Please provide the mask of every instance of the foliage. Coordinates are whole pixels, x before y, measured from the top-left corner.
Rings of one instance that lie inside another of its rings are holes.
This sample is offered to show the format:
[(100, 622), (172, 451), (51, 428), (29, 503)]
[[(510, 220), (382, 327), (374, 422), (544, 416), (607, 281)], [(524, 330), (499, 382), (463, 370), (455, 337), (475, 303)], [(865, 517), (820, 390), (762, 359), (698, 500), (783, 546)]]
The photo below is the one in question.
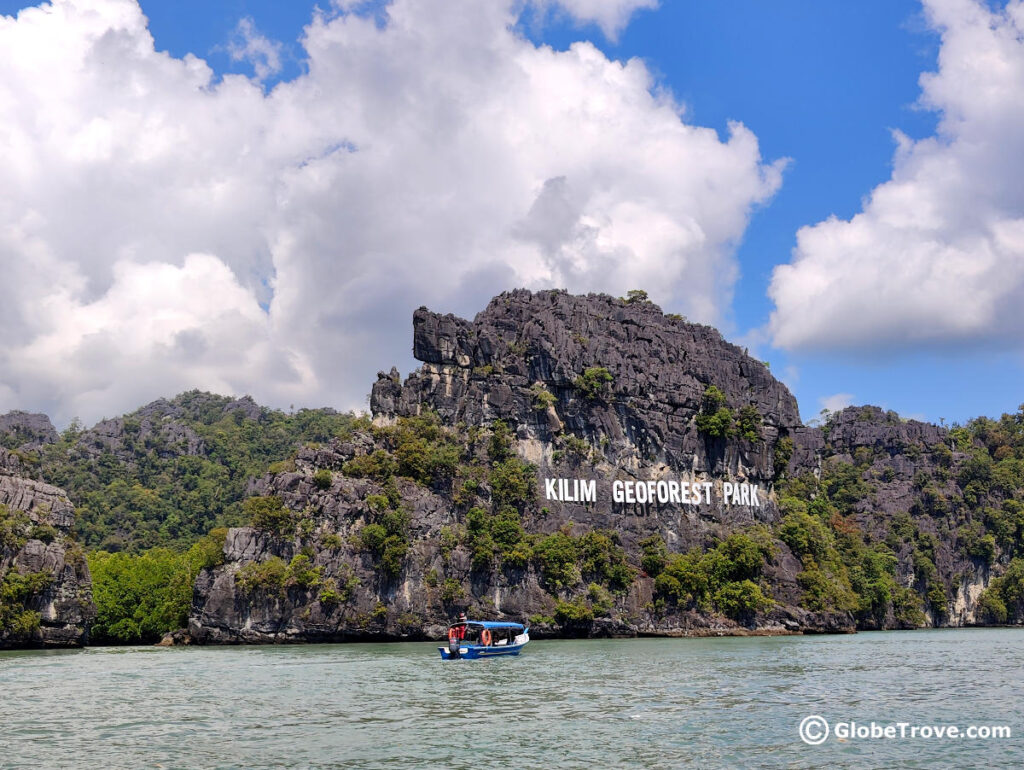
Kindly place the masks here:
[(606, 367), (589, 367), (578, 377), (573, 382), (574, 388), (585, 398), (589, 400), (596, 400), (605, 393), (608, 385), (614, 380), (613, 376)]
[(270, 593), (283, 591), (288, 570), (288, 566), (280, 557), (272, 556), (263, 562), (250, 562), (241, 567), (235, 576), (236, 583), (244, 593), (251, 593), (257, 591), (262, 591)]
[(757, 581), (761, 578), (766, 561), (773, 557), (775, 550), (768, 532), (756, 526), (744, 532), (733, 533), (705, 552), (695, 549), (686, 554), (678, 554), (670, 556), (655, 581), (655, 589), (660, 598), (680, 607), (707, 611), (713, 608), (736, 619), (748, 619), (751, 614), (768, 609), (774, 602), (764, 594)]
[(280, 537), (290, 536), (294, 532), (295, 526), (291, 511), (286, 508), (280, 497), (276, 496), (255, 496), (245, 500), (243, 504), (243, 510), (247, 516), (252, 527), (266, 531)]
[(979, 610), (985, 621), (999, 623), (1019, 623), (1024, 620), (1024, 558), (1013, 558), (1002, 576), (992, 580), (979, 599)]
[(534, 500), (536, 479), (536, 467), (513, 457), (505, 460), (495, 465), (490, 472), (489, 477), (492, 506), (496, 510), (506, 507), (522, 509)]
[(409, 529), (411, 518), (406, 510), (401, 508), (394, 510), (387, 510), (378, 515), (378, 521), (365, 525), (359, 532), (358, 538), (360, 547), (374, 554), (382, 571), (387, 575), (393, 577), (401, 573), (405, 556), (411, 543)]
[(649, 301), (648, 294), (645, 290), (639, 289), (633, 289), (628, 291), (625, 300), (628, 304), (640, 303)]
[(227, 530), (219, 527), (200, 539), (186, 553), (164, 548), (150, 549), (139, 554), (94, 552), (87, 556), (93, 587), (93, 597), (98, 613), (91, 631), (91, 639), (98, 643), (143, 643), (156, 641), (165, 633), (186, 626), (193, 584), (200, 571), (224, 563), (223, 551)]
[[(230, 408), (232, 399), (191, 390), (173, 399), (165, 406), (168, 418), (136, 412), (123, 418), (123, 433), (113, 442), (98, 439), (95, 433), (77, 428), (65, 432), (58, 442), (39, 449), (39, 472), (49, 482), (66, 490), (76, 507), (76, 534), (87, 547), (106, 550), (138, 552), (154, 546), (170, 546), (182, 551), (215, 526), (240, 526), (247, 518), (241, 507), (247, 482), (266, 473), (274, 463), (287, 462), (301, 445), (343, 436), (364, 423), (356, 415), (305, 409), (292, 413), (256, 408), (254, 419), (238, 408)], [(187, 437), (190, 433), (199, 441), (190, 446)]]
[(533, 550), (535, 559), (541, 567), (543, 577), (546, 583), (555, 588), (571, 587), (580, 581), (581, 575), (577, 562), (579, 554), (576, 541), (569, 533), (559, 531), (542, 538), (535, 544)]
[(594, 612), (584, 598), (580, 597), (572, 601), (567, 601), (561, 600), (557, 601), (555, 611), (555, 619), (559, 622), (564, 624), (585, 623), (594, 620)]
[(316, 488), (322, 491), (328, 490), (331, 486), (333, 482), (333, 477), (331, 472), (326, 469), (318, 469), (313, 476), (313, 481)]
[(744, 439), (751, 442), (760, 440), (762, 437), (762, 431), (763, 419), (760, 413), (755, 406), (749, 404), (740, 408), (737, 420), (737, 431), (739, 436)]
[(494, 421), (491, 427), (491, 434), (488, 443), (487, 451), (489, 459), (493, 462), (498, 463), (502, 462), (508, 459), (512, 456), (512, 435), (508, 425), (504, 420), (499, 419)]
[(20, 550), (28, 540), (32, 525), (31, 521), (26, 513), (8, 508), (5, 504), (0, 504), (0, 548), (13, 551)]
[(668, 555), (667, 548), (664, 540), (661, 536), (656, 534), (642, 540), (638, 543), (642, 550), (641, 567), (646, 574), (656, 578), (662, 571), (667, 563)]
[(342, 604), (349, 601), (361, 581), (354, 573), (349, 565), (343, 564), (337, 576), (324, 579), (318, 595), (318, 600), (321, 604), (330, 605)]
[(535, 382), (530, 389), (533, 408), (538, 411), (544, 411), (557, 404), (557, 397), (548, 390), (542, 382)]
[(696, 425), (699, 432), (713, 438), (725, 438), (734, 435), (733, 420), (733, 413), (726, 405), (727, 400), (725, 395), (716, 385), (709, 385), (705, 390), (702, 398), (701, 407), (696, 417)]
[(7, 636), (18, 638), (30, 637), (40, 627), (41, 615), (28, 607), (33, 599), (48, 588), (52, 581), (51, 572), (45, 571), (23, 574), (14, 569), (9, 569), (0, 581), (0, 638)]

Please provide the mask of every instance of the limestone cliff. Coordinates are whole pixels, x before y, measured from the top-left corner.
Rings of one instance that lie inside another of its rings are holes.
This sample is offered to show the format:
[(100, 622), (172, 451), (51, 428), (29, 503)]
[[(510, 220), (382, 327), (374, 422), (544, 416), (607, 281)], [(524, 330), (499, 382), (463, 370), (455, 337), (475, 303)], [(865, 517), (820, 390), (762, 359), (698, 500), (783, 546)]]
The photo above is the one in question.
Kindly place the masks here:
[[(264, 477), (250, 490), (260, 498), (280, 500), (291, 519), (283, 531), (242, 527), (229, 532), (225, 566), (204, 573), (197, 582), (190, 631), (197, 640), (218, 642), (401, 637), (436, 634), (458, 608), (488, 616), (530, 618), (542, 633), (726, 633), (853, 630), (850, 612), (802, 609), (796, 577), (802, 565), (784, 546), (771, 548), (760, 577), (782, 599), (760, 611), (725, 613), (660, 600), (653, 574), (642, 567), (644, 553), (665, 544), (668, 554), (706, 548), (741, 530), (772, 525), (780, 518), (772, 483), (784, 470), (796, 438), (805, 435), (792, 394), (766, 368), (710, 328), (665, 315), (649, 301), (629, 302), (601, 295), (516, 291), (498, 297), (472, 322), (419, 309), (414, 315), (414, 353), (424, 364), (403, 383), (395, 371), (380, 375), (370, 398), (375, 424), (329, 445), (299, 452), (293, 471)], [(713, 488), (699, 504), (616, 504), (607, 486), (612, 481), (677, 480), (700, 481)], [(416, 421), (435, 421), (455, 455), (444, 472), (422, 474), (414, 458)], [(546, 499), (545, 478), (594, 480), (602, 490), (593, 502)], [(398, 562), (382, 570), (385, 551), (366, 540), (369, 531), (405, 541)], [(756, 486), (762, 494), (756, 505), (726, 501), (724, 483)], [(573, 555), (563, 575), (551, 553), (560, 542)], [(493, 445), (507, 425), (512, 460)], [(700, 421), (725, 409), (730, 429)], [(407, 523), (390, 534), (385, 521), (400, 513)], [(799, 444), (807, 458), (817, 459), (806, 440)], [(276, 572), (262, 586), (255, 571)], [(709, 408), (709, 388), (721, 397)]]
[(252, 483), (248, 506), (254, 525), (229, 531), (222, 565), (203, 571), (196, 584), (189, 631), (200, 642), (250, 642), (435, 636), (455, 612), (527, 620), (541, 634), (693, 634), (823, 632), (979, 623), (1024, 615), (1008, 589), (986, 601), (984, 589), (1018, 569), (1024, 523), (1021, 422), (1011, 416), (973, 433), (908, 421), (874, 407), (848, 408), (817, 427), (800, 425), (795, 399), (767, 368), (712, 330), (663, 313), (644, 299), (515, 290), (498, 296), (472, 322), (420, 308), (413, 315), (414, 353), (423, 365), (403, 382), (396, 370), (379, 375), (371, 393), (372, 424), (356, 425), (342, 438), (300, 450), (290, 467)]
[(0, 449), (0, 617), (0, 647), (40, 646), (53, 647), (82, 645), (87, 639), (89, 623), (96, 614), (92, 603), (90, 578), (84, 552), (69, 536), (74, 520), (74, 509), (63, 490), (26, 477), (21, 459), (13, 453)]

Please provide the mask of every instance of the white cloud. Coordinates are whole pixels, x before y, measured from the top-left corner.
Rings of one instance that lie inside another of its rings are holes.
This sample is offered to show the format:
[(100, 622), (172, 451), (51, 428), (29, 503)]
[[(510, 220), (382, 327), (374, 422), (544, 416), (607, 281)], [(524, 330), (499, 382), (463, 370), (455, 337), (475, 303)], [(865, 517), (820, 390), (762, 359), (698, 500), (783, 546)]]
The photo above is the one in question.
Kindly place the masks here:
[(608, 39), (615, 40), (620, 32), (626, 27), (631, 16), (638, 10), (658, 8), (659, 0), (534, 0), (534, 5), (544, 8), (556, 4), (564, 9), (579, 21), (596, 23)]
[(910, 348), (925, 345), (1019, 342), (1024, 322), (1024, 185), (1024, 99), (1024, 1), (1011, 0), (1003, 10), (992, 10), (975, 0), (924, 0), (927, 17), (942, 37), (938, 72), (921, 75), (922, 105), (941, 114), (937, 135), (916, 142), (898, 133), (892, 178), (874, 189), (859, 214), (848, 221), (833, 218), (800, 230), (791, 263), (776, 268), (769, 293), (777, 306), (770, 323), (775, 345), (791, 349), (836, 348)]
[(0, 406), (40, 409), (89, 421), (192, 386), (252, 395), (265, 402), (361, 406), (377, 369), (400, 363), (409, 347), (411, 310), (421, 304), (471, 314), (500, 290), (520, 285), (614, 292), (644, 286), (654, 299), (697, 320), (715, 322), (729, 301), (736, 272), (732, 254), (753, 206), (767, 200), (779, 185), (781, 166), (762, 164), (754, 134), (737, 123), (723, 141), (713, 130), (683, 124), (678, 107), (658, 91), (641, 61), (612, 62), (587, 42), (560, 53), (531, 43), (514, 33), (515, 1), (395, 0), (384, 22), (352, 13), (316, 17), (305, 33), (309, 72), (264, 94), (259, 82), (233, 75), (216, 84), (204, 61), (156, 53), (143, 15), (133, 0), (56, 0), (0, 22), (0, 145), (0, 164), (8, 180), (0, 189), (0, 258), (9, 300), (0, 305)]
[(247, 61), (253, 66), (256, 77), (262, 80), (281, 71), (281, 54), (283, 46), (280, 42), (271, 40), (257, 31), (253, 19), (246, 17), (239, 20), (234, 33), (227, 45), (227, 50), (233, 61)]

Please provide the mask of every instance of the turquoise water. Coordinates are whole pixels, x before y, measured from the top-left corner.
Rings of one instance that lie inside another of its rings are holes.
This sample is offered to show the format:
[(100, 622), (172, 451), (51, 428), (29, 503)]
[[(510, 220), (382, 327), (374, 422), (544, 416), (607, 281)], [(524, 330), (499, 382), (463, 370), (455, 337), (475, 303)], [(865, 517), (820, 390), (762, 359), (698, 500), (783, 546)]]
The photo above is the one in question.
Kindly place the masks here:
[[(994, 629), (873, 633), (822, 637), (533, 641), (518, 658), (444, 663), (432, 644), (348, 645), (203, 648), (94, 648), (81, 651), (0, 653), (0, 767), (214, 768), (397, 767), (407, 768), (674, 767), (1018, 767), (1024, 765), (1024, 630)], [(821, 746), (806, 745), (797, 737), (800, 720), (814, 713), (828, 720), (926, 725), (1009, 725), (1011, 739), (829, 739)]]

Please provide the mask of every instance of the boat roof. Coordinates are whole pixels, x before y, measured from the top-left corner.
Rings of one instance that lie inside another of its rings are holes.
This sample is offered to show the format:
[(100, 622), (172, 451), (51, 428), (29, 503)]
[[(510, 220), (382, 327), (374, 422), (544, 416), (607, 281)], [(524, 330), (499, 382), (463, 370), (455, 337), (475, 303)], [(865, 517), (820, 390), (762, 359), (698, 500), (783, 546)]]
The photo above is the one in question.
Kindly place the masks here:
[(518, 623), (495, 621), (465, 620), (453, 623), (452, 626), (465, 625), (471, 625), (482, 626), (488, 629), (504, 629), (525, 630), (525, 625)]

